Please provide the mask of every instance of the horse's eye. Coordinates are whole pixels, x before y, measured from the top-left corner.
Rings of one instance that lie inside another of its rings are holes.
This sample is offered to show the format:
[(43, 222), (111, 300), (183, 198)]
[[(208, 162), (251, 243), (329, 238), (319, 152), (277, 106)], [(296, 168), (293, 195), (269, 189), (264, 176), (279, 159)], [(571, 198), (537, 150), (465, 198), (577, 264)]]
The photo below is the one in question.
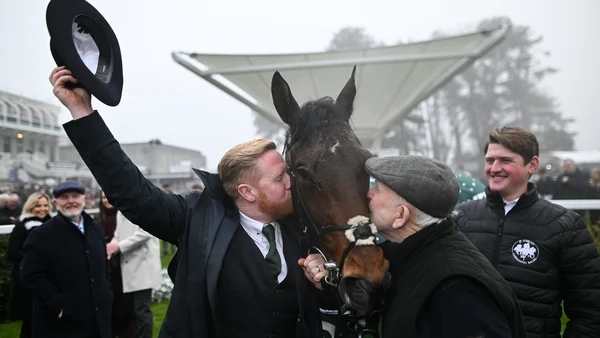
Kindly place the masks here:
[(305, 181), (312, 183), (314, 183), (314, 182), (310, 173), (307, 167), (303, 167), (301, 166), (296, 168), (296, 172), (299, 178)]

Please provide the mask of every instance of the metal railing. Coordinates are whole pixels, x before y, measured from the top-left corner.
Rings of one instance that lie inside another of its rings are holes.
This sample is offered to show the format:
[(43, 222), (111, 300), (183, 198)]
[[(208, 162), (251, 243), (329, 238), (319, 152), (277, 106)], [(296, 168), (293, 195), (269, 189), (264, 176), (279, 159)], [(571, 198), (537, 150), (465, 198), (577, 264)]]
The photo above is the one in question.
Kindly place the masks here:
[[(13, 223), (8, 225), (0, 225), (0, 235), (6, 235), (11, 233), (14, 227)], [(86, 213), (93, 216), (94, 215), (98, 214), (99, 210), (98, 208), (93, 208), (95, 209), (85, 209)], [(56, 214), (51, 214), (51, 216), (54, 216)]]
[[(573, 210), (600, 210), (600, 199), (595, 199), (593, 200), (551, 200), (551, 202), (562, 206), (568, 209)], [(14, 225), (10, 224), (11, 225), (0, 225), (0, 235), (5, 235), (11, 233)], [(91, 215), (96, 215), (99, 211), (98, 207), (94, 209), (86, 209), (85, 212)]]

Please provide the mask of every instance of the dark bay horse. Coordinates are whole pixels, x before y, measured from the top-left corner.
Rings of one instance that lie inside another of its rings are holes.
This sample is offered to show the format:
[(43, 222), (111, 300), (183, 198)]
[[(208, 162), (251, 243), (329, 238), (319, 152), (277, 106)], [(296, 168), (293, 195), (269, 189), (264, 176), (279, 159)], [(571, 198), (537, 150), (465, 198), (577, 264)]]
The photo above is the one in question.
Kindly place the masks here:
[(326, 282), (337, 287), (342, 301), (353, 309), (357, 315), (364, 316), (381, 308), (384, 290), (389, 283), (388, 262), (384, 259), (382, 251), (375, 243), (375, 227), (368, 221), (369, 211), (367, 193), (369, 186), (369, 175), (364, 168), (365, 160), (372, 156), (362, 145), (352, 130), (349, 121), (352, 114), (356, 89), (354, 76), (356, 68), (335, 101), (329, 96), (308, 102), (300, 107), (293, 96), (288, 84), (278, 72), (274, 74), (271, 88), (275, 107), (280, 117), (289, 127), (286, 134), (284, 154), (291, 173), (294, 211), (300, 222), (312, 235), (314, 245), (319, 247), (329, 263), (326, 267), (330, 272)]

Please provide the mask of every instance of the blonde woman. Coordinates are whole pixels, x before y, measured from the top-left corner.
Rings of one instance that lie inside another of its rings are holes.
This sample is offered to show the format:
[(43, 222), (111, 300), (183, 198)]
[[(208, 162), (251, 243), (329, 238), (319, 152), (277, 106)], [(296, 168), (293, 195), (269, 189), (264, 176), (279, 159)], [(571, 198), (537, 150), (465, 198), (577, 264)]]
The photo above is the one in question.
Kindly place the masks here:
[(23, 258), (22, 248), (25, 241), (31, 231), (50, 219), (50, 198), (45, 194), (36, 192), (30, 195), (23, 206), (21, 214), (18, 221), (12, 231), (9, 238), (7, 256), (14, 264), (12, 274), (12, 280), (9, 309), (10, 319), (15, 320), (22, 320), (20, 337), (31, 337), (31, 316), (32, 300), (22, 287), (20, 279), (20, 265)]

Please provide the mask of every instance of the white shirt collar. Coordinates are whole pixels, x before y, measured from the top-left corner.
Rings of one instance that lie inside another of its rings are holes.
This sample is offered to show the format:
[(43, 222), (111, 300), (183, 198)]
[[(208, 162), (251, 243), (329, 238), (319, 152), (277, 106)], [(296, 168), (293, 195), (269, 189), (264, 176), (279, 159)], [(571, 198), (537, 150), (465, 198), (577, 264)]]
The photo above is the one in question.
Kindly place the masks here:
[(83, 234), (84, 230), (84, 221), (83, 216), (80, 216), (80, 221), (78, 223), (74, 221), (71, 221)]
[(505, 215), (516, 205), (519, 199), (519, 198), (516, 199), (512, 201), (509, 201), (503, 200), (504, 202)]
[[(263, 237), (262, 231), (263, 227), (267, 224), (255, 220), (247, 216), (242, 212), (240, 210), (240, 222), (242, 226), (249, 235), (255, 240), (261, 241), (265, 240), (264, 235)], [(269, 223), (274, 225), (276, 231), (279, 226), (278, 222), (274, 221)]]

